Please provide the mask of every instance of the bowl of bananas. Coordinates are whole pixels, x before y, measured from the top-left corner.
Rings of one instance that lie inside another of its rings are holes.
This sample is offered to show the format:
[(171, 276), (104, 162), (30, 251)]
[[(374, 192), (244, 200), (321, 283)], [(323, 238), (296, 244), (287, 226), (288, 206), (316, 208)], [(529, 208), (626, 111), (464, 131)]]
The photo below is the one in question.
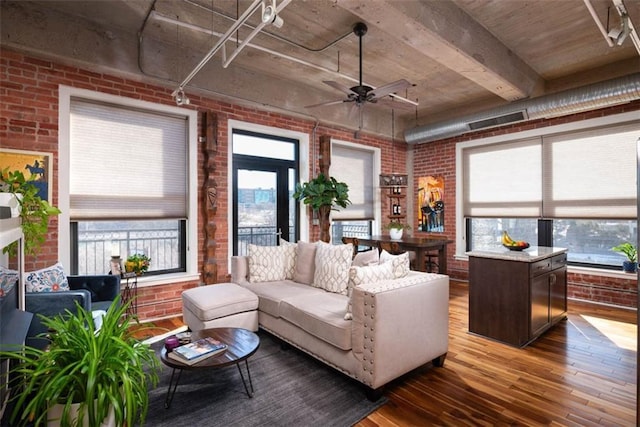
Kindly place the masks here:
[(503, 246), (512, 251), (522, 251), (530, 247), (530, 244), (522, 240), (516, 240), (510, 237), (507, 231), (502, 231), (502, 237), (501, 241)]

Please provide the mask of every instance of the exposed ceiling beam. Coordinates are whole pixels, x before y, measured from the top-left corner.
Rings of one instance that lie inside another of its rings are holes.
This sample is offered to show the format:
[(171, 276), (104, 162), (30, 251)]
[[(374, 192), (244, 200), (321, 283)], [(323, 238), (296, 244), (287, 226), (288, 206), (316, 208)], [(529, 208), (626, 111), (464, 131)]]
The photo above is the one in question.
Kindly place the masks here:
[(423, 2), (412, 2), (388, 0), (335, 0), (339, 6), (363, 19), (367, 24), (375, 26), (418, 51), (506, 100), (511, 101), (529, 97), (537, 87), (543, 83), (538, 74), (494, 36), (453, 3), (449, 1)]

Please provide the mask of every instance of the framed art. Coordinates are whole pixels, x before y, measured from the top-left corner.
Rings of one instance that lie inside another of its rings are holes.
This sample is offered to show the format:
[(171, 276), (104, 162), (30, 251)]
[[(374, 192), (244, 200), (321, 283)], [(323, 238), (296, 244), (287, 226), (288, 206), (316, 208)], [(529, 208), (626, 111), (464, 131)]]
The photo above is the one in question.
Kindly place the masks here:
[(426, 176), (418, 178), (418, 222), (420, 231), (431, 232), (444, 232), (444, 177), (440, 176)]
[(26, 179), (33, 177), (33, 184), (39, 189), (39, 195), (42, 199), (52, 203), (52, 161), (53, 157), (52, 153), (7, 149), (3, 148), (0, 151), (0, 172), (7, 168), (11, 171), (20, 171), (24, 173)]

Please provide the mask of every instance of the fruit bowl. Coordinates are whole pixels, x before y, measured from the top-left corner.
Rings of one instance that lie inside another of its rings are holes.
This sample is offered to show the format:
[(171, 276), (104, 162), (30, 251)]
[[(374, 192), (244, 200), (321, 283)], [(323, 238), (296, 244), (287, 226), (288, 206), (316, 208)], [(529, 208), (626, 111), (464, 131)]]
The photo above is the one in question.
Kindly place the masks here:
[(526, 245), (519, 246), (513, 245), (509, 245), (503, 244), (503, 246), (512, 251), (521, 251), (530, 247), (530, 244), (528, 243), (524, 244)]

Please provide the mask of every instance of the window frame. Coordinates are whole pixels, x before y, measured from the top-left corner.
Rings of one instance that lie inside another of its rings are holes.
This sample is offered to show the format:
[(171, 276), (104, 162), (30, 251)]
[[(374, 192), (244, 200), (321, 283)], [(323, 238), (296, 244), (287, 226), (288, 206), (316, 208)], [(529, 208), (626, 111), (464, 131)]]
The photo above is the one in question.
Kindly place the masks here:
[(143, 276), (139, 281), (139, 286), (149, 286), (191, 280), (199, 280), (197, 232), (198, 224), (198, 201), (197, 150), (197, 111), (155, 103), (89, 90), (59, 85), (59, 114), (58, 118), (59, 134), (58, 165), (58, 206), (62, 212), (58, 218), (58, 258), (68, 272), (70, 271), (71, 259), (71, 221), (69, 213), (70, 199), (69, 189), (70, 183), (70, 115), (71, 99), (76, 98), (104, 102), (129, 108), (141, 109), (162, 114), (169, 114), (183, 116), (187, 122), (188, 200), (185, 242), (186, 272), (163, 274), (152, 276)]
[[(455, 148), (456, 156), (456, 204), (456, 249), (455, 258), (461, 260), (468, 260), (468, 256), (465, 254), (467, 246), (467, 225), (464, 210), (463, 190), (464, 186), (463, 179), (464, 175), (463, 150), (470, 147), (500, 143), (507, 143), (520, 140), (538, 137), (548, 137), (555, 134), (567, 132), (587, 131), (591, 128), (597, 128), (605, 126), (622, 125), (638, 121), (637, 112), (633, 111), (624, 113), (560, 124), (547, 127), (532, 129), (520, 132), (494, 136), (457, 143)], [(592, 267), (581, 267), (595, 271), (608, 271)]]
[[(245, 133), (253, 133), (289, 139), (293, 139), (298, 141), (298, 181), (301, 183), (309, 180), (309, 175), (311, 166), (310, 151), (310, 135), (306, 133), (233, 119), (228, 119), (227, 124), (227, 190), (227, 201), (227, 223), (230, 226), (227, 228), (228, 254), (233, 254), (235, 250), (234, 247), (233, 230), (231, 225), (233, 224), (233, 207), (231, 202), (233, 185), (233, 170), (234, 166), (233, 157), (233, 135), (234, 131)], [(308, 211), (304, 204), (298, 203), (299, 240), (309, 241), (310, 232)], [(231, 256), (228, 256), (227, 266), (230, 272), (231, 266)]]

